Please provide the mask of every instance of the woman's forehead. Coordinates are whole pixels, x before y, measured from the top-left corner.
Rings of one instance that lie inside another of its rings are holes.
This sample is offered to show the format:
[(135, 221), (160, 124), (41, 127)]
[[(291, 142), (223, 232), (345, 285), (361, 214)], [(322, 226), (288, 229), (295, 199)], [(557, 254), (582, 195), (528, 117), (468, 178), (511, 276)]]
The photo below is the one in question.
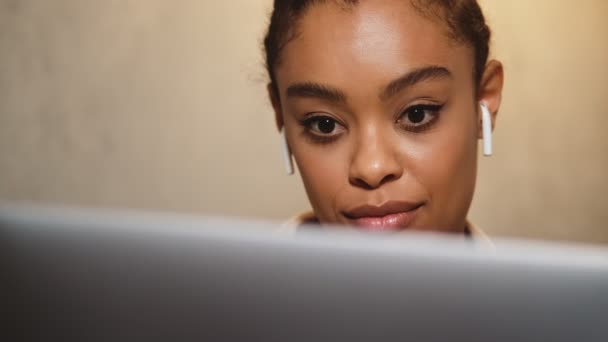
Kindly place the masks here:
[(411, 70), (430, 65), (446, 66), (457, 78), (462, 71), (469, 78), (473, 65), (473, 55), (469, 48), (450, 39), (445, 26), (424, 17), (407, 1), (387, 0), (385, 1), (364, 1), (348, 10), (329, 1), (312, 6), (298, 21), (295, 37), (282, 50), (281, 62), (277, 67), (277, 81), (281, 87), (287, 86), (285, 82), (300, 81), (304, 78), (345, 80), (352, 81), (370, 81), (370, 77), (381, 79), (392, 79), (397, 75), (406, 73)]

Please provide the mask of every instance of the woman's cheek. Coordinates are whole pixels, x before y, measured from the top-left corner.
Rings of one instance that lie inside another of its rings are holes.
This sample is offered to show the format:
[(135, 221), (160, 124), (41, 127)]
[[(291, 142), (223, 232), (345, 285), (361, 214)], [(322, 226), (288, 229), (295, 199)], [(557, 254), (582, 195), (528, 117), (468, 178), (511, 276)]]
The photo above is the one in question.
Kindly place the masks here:
[(337, 194), (348, 180), (345, 164), (347, 155), (335, 146), (323, 145), (325, 146), (317, 146), (303, 147), (297, 151), (294, 155), (300, 171), (304, 185), (312, 206), (321, 219), (329, 220), (333, 219), (333, 202)]
[[(431, 199), (431, 207), (433, 224), (437, 226), (450, 226), (458, 223), (464, 219), (472, 198), (475, 186), (477, 151), (477, 141), (469, 125), (455, 125), (439, 134), (434, 138), (432, 143), (418, 151), (413, 162), (414, 168), (412, 172), (429, 194)], [(472, 134), (467, 134), (470, 130)]]

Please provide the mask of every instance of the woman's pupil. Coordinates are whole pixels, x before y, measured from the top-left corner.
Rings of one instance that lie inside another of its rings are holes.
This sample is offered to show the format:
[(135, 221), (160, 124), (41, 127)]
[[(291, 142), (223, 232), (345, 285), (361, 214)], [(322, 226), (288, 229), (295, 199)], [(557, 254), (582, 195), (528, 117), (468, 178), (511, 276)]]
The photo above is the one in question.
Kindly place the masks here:
[(422, 122), (424, 119), (425, 114), (424, 110), (419, 108), (415, 108), (408, 113), (408, 118), (412, 123), (416, 124)]
[(327, 118), (326, 118), (319, 120), (318, 125), (319, 129), (322, 133), (327, 134), (332, 133), (335, 128), (335, 121), (331, 119)]

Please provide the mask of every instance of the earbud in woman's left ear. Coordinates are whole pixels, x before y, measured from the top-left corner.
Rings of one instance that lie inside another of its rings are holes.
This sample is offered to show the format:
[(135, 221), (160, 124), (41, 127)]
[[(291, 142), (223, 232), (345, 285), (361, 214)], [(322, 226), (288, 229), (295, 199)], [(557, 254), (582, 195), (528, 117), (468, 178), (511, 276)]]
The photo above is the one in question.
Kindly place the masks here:
[(282, 149), (285, 168), (285, 170), (288, 175), (292, 175), (294, 174), (294, 170), (292, 157), (287, 140), (285, 129), (283, 126), (280, 133), (281, 135), (282, 145)]
[(483, 148), (483, 152), (484, 156), (491, 156), (493, 152), (492, 133), (492, 120), (490, 112), (487, 106), (483, 103), (480, 104), (482, 116), (482, 130)]

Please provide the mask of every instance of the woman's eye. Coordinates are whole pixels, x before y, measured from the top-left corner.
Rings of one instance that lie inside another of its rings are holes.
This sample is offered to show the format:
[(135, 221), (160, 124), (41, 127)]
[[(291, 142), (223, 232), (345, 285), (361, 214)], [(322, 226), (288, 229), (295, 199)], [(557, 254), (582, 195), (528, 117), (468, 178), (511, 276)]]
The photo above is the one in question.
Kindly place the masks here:
[(406, 109), (398, 120), (398, 122), (404, 129), (416, 131), (427, 127), (434, 122), (437, 117), (442, 106), (438, 105), (417, 105)]
[(326, 116), (318, 116), (307, 119), (304, 123), (305, 125), (311, 133), (318, 135), (325, 136), (332, 136), (340, 133), (343, 128), (336, 120), (330, 117)]

